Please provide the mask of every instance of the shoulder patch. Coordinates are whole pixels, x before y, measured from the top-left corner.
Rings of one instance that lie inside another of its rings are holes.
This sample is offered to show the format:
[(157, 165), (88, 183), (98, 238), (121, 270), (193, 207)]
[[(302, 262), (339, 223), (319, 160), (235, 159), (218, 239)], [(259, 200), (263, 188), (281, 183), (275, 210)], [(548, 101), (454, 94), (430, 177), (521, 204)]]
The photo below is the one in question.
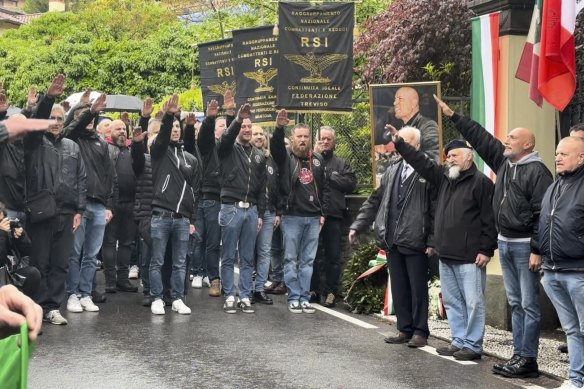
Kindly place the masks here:
[(321, 165), (320, 160), (319, 160), (316, 158), (314, 158), (313, 161), (314, 166), (320, 167), (319, 166)]
[(271, 175), (275, 174), (274, 173), (274, 170), (272, 166), (268, 166), (267, 169), (268, 173)]
[(261, 161), (261, 156), (257, 154), (255, 156), (255, 162), (259, 164)]

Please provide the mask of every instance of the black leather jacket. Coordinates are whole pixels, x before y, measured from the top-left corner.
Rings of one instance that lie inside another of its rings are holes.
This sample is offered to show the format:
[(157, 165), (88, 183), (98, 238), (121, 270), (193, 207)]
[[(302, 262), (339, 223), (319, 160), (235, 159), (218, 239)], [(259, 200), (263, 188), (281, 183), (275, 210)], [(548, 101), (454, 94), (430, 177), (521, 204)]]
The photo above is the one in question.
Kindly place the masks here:
[(539, 220), (539, 249), (543, 258), (543, 269), (553, 271), (577, 271), (584, 272), (584, 222), (584, 198), (582, 194), (584, 189), (584, 166), (575, 172), (558, 178), (546, 191), (542, 201), (541, 212)]
[(543, 195), (553, 181), (552, 175), (536, 152), (531, 153), (516, 163), (511, 163), (504, 155), (504, 144), (489, 133), (478, 123), (468, 118), (454, 114), (451, 119), (461, 133), (475, 149), (480, 156), (497, 175), (493, 199), (493, 210), (497, 229), (501, 235), (507, 238), (531, 238), (532, 252), (539, 253), (537, 241), (538, 233), (538, 222)]
[(323, 201), (326, 205), (324, 211), (324, 215), (338, 218), (342, 218), (346, 208), (346, 204), (345, 195), (351, 193), (356, 189), (357, 181), (354, 171), (345, 160), (334, 155), (333, 151), (322, 153), (324, 159), (325, 171), (325, 179), (328, 184), (329, 189), (326, 194), (327, 198)]
[(376, 242), (378, 246), (386, 250), (394, 245), (422, 252), (429, 247), (434, 247), (433, 228), (433, 222), (435, 199), (435, 191), (428, 181), (424, 179), (416, 172), (412, 173), (413, 177), (408, 187), (403, 207), (398, 217), (398, 221), (394, 236), (387, 237), (387, 225), (389, 217), (391, 196), (393, 191), (394, 179), (401, 170), (402, 160), (399, 161), (389, 166), (382, 177), (381, 184), (371, 196), (363, 203), (355, 220), (349, 228), (361, 233), (366, 230), (374, 220)]

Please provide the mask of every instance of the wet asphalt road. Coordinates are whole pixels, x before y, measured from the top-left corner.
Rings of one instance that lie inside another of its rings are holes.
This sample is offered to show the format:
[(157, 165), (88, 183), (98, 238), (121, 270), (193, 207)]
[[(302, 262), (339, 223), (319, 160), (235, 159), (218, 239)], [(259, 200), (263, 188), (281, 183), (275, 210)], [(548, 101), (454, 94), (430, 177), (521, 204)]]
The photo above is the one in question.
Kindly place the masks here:
[[(274, 306), (255, 305), (257, 313), (228, 315), (222, 312), (222, 299), (209, 297), (206, 288), (198, 290), (190, 289), (187, 301), (193, 312), (190, 316), (178, 315), (166, 307), (166, 316), (153, 316), (149, 309), (141, 306), (142, 294), (119, 293), (108, 296), (108, 302), (100, 305), (100, 313), (65, 313), (70, 325), (57, 327), (46, 323), (30, 364), (29, 388), (355, 388), (514, 388), (528, 385), (524, 381), (500, 379), (489, 371), (495, 360), (485, 358), (477, 364), (463, 365), (421, 350), (411, 349), (403, 345), (386, 345), (382, 336), (396, 332), (395, 326), (382, 323), (371, 317), (352, 314), (340, 307), (334, 310), (378, 327), (373, 329), (366, 329), (321, 311), (312, 314), (292, 314), (287, 311), (285, 296), (275, 296)], [(542, 387), (557, 387), (560, 383), (545, 377), (528, 381)], [(445, 343), (432, 338), (429, 346), (440, 347)]]

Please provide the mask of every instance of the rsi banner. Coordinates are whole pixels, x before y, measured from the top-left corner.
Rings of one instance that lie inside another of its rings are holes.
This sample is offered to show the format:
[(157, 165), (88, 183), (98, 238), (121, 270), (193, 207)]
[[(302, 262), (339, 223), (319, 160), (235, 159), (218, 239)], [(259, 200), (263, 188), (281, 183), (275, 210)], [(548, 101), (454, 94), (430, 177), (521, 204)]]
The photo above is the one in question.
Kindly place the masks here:
[(236, 86), (234, 72), (233, 47), (232, 38), (218, 41), (208, 42), (198, 45), (199, 53), (199, 60), (201, 87), (203, 97), (204, 111), (209, 101), (214, 99), (218, 101), (221, 107), (223, 104), (223, 96), (229, 88), (236, 95)]
[(331, 112), (350, 112), (352, 107), (353, 41), (354, 15), (354, 3), (323, 3), (315, 5), (308, 3), (291, 3), (279, 2), (279, 74), (284, 76), (278, 77), (277, 88), (277, 105), (294, 111)]
[(255, 28), (238, 30), (232, 32), (233, 38), (234, 53), (235, 61), (234, 66), (237, 90), (236, 101), (238, 107), (249, 102), (252, 107), (252, 122), (262, 125), (273, 125), (276, 118), (276, 82), (278, 75), (278, 52), (277, 45), (278, 37), (273, 35), (273, 25)]

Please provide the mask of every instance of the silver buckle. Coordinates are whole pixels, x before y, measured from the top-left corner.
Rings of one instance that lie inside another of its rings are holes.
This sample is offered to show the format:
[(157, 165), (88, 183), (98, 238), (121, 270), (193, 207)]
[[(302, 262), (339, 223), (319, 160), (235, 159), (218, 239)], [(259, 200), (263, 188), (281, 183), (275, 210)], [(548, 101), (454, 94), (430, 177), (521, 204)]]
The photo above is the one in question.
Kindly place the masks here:
[(250, 203), (249, 202), (239, 201), (237, 204), (238, 207), (241, 208), (242, 208), (246, 209), (250, 207)]

